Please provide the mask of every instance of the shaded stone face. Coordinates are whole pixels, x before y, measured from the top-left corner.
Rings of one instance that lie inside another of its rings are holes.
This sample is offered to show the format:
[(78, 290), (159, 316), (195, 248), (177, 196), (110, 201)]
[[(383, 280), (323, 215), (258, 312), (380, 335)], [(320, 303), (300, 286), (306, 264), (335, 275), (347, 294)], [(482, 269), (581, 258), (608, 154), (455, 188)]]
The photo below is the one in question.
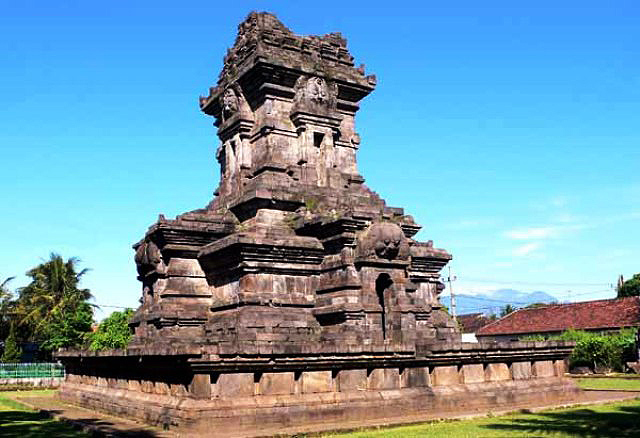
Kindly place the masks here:
[(236, 41), (227, 54), (218, 82), (200, 102), (201, 111), (213, 117), (220, 141), (217, 154), (222, 176), (215, 197), (206, 208), (187, 212), (170, 221), (161, 216), (137, 245), (136, 261), (143, 286), (143, 302), (134, 319), (135, 337), (132, 345), (190, 344), (220, 347), (227, 351), (267, 354), (277, 351), (312, 354), (349, 349), (372, 351), (415, 351), (417, 346), (460, 339), (457, 329), (446, 313), (439, 311), (440, 271), (452, 257), (446, 251), (434, 248), (432, 242), (420, 243), (411, 238), (420, 228), (402, 209), (389, 207), (379, 196), (364, 185), (364, 178), (358, 173), (356, 155), (361, 142), (354, 123), (360, 101), (376, 87), (376, 76), (365, 74), (364, 66), (356, 67), (345, 40), (338, 32), (321, 36), (297, 36), (269, 13), (253, 13), (239, 26)]

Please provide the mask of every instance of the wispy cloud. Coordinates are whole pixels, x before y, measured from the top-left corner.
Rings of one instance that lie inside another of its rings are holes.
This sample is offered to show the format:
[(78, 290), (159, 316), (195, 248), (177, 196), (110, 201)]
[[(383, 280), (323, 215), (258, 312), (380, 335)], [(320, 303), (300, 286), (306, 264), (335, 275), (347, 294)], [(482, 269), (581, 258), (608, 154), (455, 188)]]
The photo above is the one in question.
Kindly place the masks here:
[(570, 199), (568, 196), (564, 195), (555, 195), (557, 196), (547, 197), (544, 199), (539, 199), (531, 201), (530, 205), (533, 210), (540, 211), (542, 212), (551, 210), (555, 211), (564, 209), (568, 206)]
[(493, 226), (497, 223), (496, 219), (492, 218), (471, 218), (467, 219), (459, 219), (461, 220), (451, 222), (446, 225), (446, 228), (451, 229), (461, 230), (466, 229), (474, 229)]
[(550, 203), (553, 207), (560, 208), (564, 207), (566, 206), (568, 202), (568, 198), (565, 196), (556, 196), (551, 199)]
[(536, 227), (513, 229), (505, 232), (504, 235), (511, 239), (520, 240), (539, 239), (543, 239), (551, 237), (557, 234), (558, 230), (558, 227), (550, 226), (543, 227)]
[(581, 219), (567, 214), (556, 218), (557, 222), (562, 222), (557, 224), (528, 227), (520, 227), (505, 231), (503, 234), (507, 238), (515, 240), (541, 240), (566, 236), (568, 234), (576, 231), (595, 228), (627, 221), (634, 221), (640, 219), (640, 212), (635, 211), (618, 215), (614, 215), (597, 218), (585, 219)]
[(555, 222), (556, 222), (564, 224), (576, 223), (579, 219), (575, 216), (569, 213), (565, 212), (564, 213), (560, 213), (556, 215), (551, 219)]
[(523, 257), (528, 255), (541, 248), (542, 244), (538, 242), (532, 242), (516, 247), (512, 252), (514, 256), (519, 257)]

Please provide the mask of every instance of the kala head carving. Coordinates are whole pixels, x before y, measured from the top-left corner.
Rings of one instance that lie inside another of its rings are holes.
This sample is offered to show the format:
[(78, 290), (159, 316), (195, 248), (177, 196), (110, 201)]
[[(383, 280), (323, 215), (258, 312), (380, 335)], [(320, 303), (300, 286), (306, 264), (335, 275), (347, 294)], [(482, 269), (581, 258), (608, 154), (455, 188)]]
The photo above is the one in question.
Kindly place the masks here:
[(372, 224), (361, 237), (358, 246), (358, 253), (360, 257), (368, 258), (373, 257), (389, 260), (401, 259), (404, 260), (408, 258), (409, 250), (407, 240), (401, 228), (396, 224), (385, 222)]

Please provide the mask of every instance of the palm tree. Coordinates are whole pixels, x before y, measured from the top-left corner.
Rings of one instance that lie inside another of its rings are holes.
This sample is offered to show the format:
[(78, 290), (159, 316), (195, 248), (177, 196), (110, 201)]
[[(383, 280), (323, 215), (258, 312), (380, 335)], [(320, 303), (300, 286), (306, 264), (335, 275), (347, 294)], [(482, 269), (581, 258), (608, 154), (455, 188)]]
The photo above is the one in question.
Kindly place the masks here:
[(59, 254), (51, 253), (49, 260), (28, 271), (26, 275), (32, 279), (29, 285), (19, 289), (18, 310), (21, 317), (20, 323), (31, 327), (33, 335), (37, 338), (45, 333), (53, 320), (63, 320), (71, 312), (75, 312), (80, 305), (84, 305), (92, 296), (89, 289), (82, 289), (78, 287), (80, 280), (89, 271), (86, 269), (76, 272), (79, 261), (77, 258), (70, 258), (65, 261)]

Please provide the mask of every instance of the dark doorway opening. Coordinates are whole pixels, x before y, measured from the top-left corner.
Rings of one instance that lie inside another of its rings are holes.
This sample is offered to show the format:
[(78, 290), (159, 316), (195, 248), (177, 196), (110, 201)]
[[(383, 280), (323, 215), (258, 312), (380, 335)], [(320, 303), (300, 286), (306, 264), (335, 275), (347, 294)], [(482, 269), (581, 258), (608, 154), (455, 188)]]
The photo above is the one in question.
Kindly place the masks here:
[(385, 291), (389, 289), (393, 283), (389, 275), (385, 273), (381, 273), (378, 277), (376, 281), (376, 293), (380, 305), (382, 310), (381, 313), (381, 320), (383, 339), (386, 339), (387, 330), (386, 323), (386, 318)]

